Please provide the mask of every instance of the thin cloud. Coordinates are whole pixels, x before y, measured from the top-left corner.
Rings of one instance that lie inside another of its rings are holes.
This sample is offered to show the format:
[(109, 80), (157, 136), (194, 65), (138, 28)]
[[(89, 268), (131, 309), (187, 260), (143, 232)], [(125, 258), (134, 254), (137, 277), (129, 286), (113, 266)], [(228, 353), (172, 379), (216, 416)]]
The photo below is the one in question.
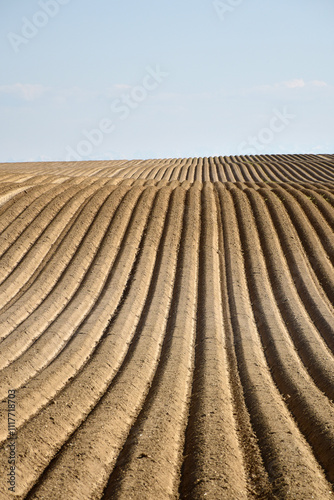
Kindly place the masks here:
[(324, 81), (319, 80), (315, 80), (307, 82), (301, 78), (296, 78), (288, 81), (279, 82), (272, 84), (267, 84), (254, 87), (250, 90), (255, 92), (260, 91), (274, 91), (286, 89), (293, 89), (312, 88), (316, 88), (314, 87), (322, 88), (330, 86)]
[(11, 85), (6, 85), (0, 86), (0, 93), (14, 96), (25, 101), (33, 101), (41, 97), (48, 89), (42, 85), (38, 84), (28, 84), (16, 83)]
[(112, 87), (115, 89), (119, 89), (123, 90), (124, 89), (128, 89), (132, 88), (131, 85), (126, 84), (122, 83), (118, 84), (116, 84)]
[(317, 87), (327, 87), (329, 86), (326, 82), (317, 80), (315, 80), (311, 82), (311, 85)]
[(283, 82), (282, 86), (288, 88), (302, 88), (306, 86), (306, 84), (304, 80), (302, 79), (293, 79), (293, 80), (285, 82)]
[(13, 84), (0, 86), (0, 95), (7, 96), (11, 96), (21, 101), (28, 102), (35, 102), (46, 97), (49, 101), (53, 101), (58, 104), (62, 104), (71, 101), (86, 102), (90, 100), (95, 99), (99, 96), (98, 92), (85, 89), (78, 87), (64, 88), (48, 87), (41, 84), (19, 83), (15, 83)]

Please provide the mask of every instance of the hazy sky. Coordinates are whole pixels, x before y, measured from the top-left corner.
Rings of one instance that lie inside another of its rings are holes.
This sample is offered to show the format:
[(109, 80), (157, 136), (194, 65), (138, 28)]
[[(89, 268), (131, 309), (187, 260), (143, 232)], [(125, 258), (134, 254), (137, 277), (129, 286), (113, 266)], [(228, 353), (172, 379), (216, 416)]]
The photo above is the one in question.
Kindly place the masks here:
[(328, 0), (93, 0), (0, 0), (0, 161), (33, 161), (40, 160), (187, 157), (257, 153), (334, 153), (334, 0)]

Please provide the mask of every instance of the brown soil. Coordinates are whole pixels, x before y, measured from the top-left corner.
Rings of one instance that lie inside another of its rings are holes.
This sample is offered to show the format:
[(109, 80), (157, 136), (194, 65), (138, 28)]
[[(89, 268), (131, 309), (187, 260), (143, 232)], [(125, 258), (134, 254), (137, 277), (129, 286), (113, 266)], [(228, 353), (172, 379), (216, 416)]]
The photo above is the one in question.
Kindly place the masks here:
[[(253, 499), (322, 500), (334, 498), (334, 155), (258, 156), (64, 163), (0, 164), (0, 498), (156, 500), (173, 499)], [(15, 390), (16, 459), (15, 493), (8, 491), (9, 445), (7, 411), (9, 390)]]

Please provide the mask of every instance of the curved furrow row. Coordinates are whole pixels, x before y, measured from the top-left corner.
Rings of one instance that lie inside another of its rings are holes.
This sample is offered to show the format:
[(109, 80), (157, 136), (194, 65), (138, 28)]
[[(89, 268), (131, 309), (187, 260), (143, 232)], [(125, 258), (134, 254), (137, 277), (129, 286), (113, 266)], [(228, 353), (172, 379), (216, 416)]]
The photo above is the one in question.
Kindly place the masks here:
[(115, 177), (118, 177), (119, 175), (124, 178), (132, 178), (131, 173), (136, 170), (137, 167), (132, 164), (132, 162), (127, 162), (125, 166), (124, 166), (119, 173), (118, 171), (116, 176), (115, 174)]
[[(305, 169), (305, 166), (309, 171), (313, 173), (314, 177), (319, 174), (325, 182), (333, 182), (334, 180), (333, 174), (333, 170), (323, 165), (319, 162), (314, 160), (314, 158), (312, 162), (308, 161), (311, 159), (307, 158), (302, 160), (302, 165)], [(296, 160), (293, 160), (293, 164), (296, 164)]]
[[(306, 163), (293, 160), (285, 160), (283, 157), (277, 160), (277, 163), (283, 166), (288, 170), (293, 173), (294, 177), (296, 178), (297, 182), (302, 181), (330, 181), (330, 178), (327, 178), (327, 176), (322, 174), (318, 169), (316, 171), (314, 168), (310, 169)], [(276, 160), (274, 159), (274, 163), (276, 163)]]
[[(101, 173), (100, 171), (101, 176), (114, 177), (118, 177), (118, 174), (123, 171), (124, 167), (126, 166), (127, 162), (126, 160), (120, 160), (122, 161), (117, 161), (117, 164), (113, 162), (112, 165), (116, 165), (111, 167), (107, 166), (105, 169), (101, 169)], [(108, 162), (109, 166), (110, 162)]]
[(222, 188), (221, 184), (215, 183), (215, 192), (218, 214), (219, 255), (220, 259), (221, 291), (223, 318), (223, 323), (225, 334), (225, 345), (229, 374), (230, 385), (233, 402), (233, 414), (235, 421), (240, 448), (242, 453), (244, 470), (246, 475), (248, 497), (256, 499), (275, 499), (269, 477), (264, 465), (258, 440), (251, 423), (250, 413), (247, 408), (240, 376), (233, 329), (231, 309), (229, 305), (230, 293), (228, 285), (227, 260), (225, 245), (227, 240), (224, 229), (222, 215), (221, 211), (223, 206), (218, 193), (219, 187)]
[(262, 167), (263, 167), (258, 161), (256, 157), (254, 157), (246, 155), (245, 158), (244, 164), (247, 166), (249, 173), (252, 177), (253, 178), (253, 182), (259, 182), (266, 181), (270, 180), (264, 171)]
[[(66, 323), (66, 318), (61, 316), (58, 318), (59, 328), (57, 334), (64, 328), (72, 328), (76, 332), (70, 341), (51, 363), (28, 382), (26, 381), (23, 389), (17, 391), (20, 402), (20, 407), (25, 410), (17, 421), (17, 428), (35, 414), (73, 378), (86, 362), (99, 342), (119, 306), (122, 297), (128, 280), (131, 275), (142, 236), (156, 191), (155, 189), (145, 190), (135, 208), (115, 264), (107, 278), (105, 286), (89, 314), (76, 328), (72, 321)], [(108, 238), (118, 237), (116, 232), (117, 228), (114, 223)], [(115, 243), (106, 241), (105, 245), (109, 253), (111, 249), (115, 249)], [(84, 283), (82, 293), (86, 292), (87, 287), (91, 289), (90, 283)], [(5, 429), (1, 428), (0, 439), (5, 436)], [(111, 257), (116, 255), (115, 250)]]
[[(16, 462), (15, 496), (21, 499), (157, 499), (281, 499), (332, 498), (334, 479), (334, 169), (331, 155), (239, 155), (234, 156), (137, 160), (0, 164), (0, 380), (0, 471), (8, 474), (9, 445), (7, 416), (8, 390), (15, 390)], [(7, 480), (0, 482), (0, 498), (8, 498)]]
[(280, 242), (288, 263), (293, 280), (299, 294), (307, 309), (309, 315), (332, 351), (334, 351), (333, 324), (332, 320), (333, 314), (333, 306), (328, 300), (304, 250), (296, 228), (288, 214), (281, 200), (273, 193), (271, 193), (264, 189), (258, 190), (262, 196), (273, 220)]
[(169, 171), (168, 170), (170, 162), (165, 162), (161, 161), (163, 162), (157, 164), (155, 169), (153, 170), (154, 174), (154, 179), (158, 181), (159, 180), (167, 180), (168, 177), (165, 176), (165, 173)]
[[(17, 248), (17, 244), (13, 245), (7, 252), (4, 259), (4, 270), (2, 275), (7, 277), (0, 286), (0, 301), (2, 312), (7, 309), (24, 293), (37, 277), (50, 259), (52, 255), (56, 252), (65, 235), (74, 224), (82, 210), (99, 188), (99, 187), (93, 184), (92, 185), (82, 189), (69, 190), (66, 194), (66, 199), (61, 201), (64, 202), (57, 214), (52, 214), (53, 218), (46, 222), (50, 223), (44, 229), (41, 234), (25, 253), (18, 256), (14, 253), (26, 245)], [(11, 262), (16, 258), (15, 266)]]
[(39, 174), (39, 175), (34, 174), (29, 177), (30, 178), (25, 180), (25, 181), (29, 180), (29, 183), (32, 184), (39, 184), (46, 183), (46, 180), (47, 182), (49, 176), (47, 175), (43, 175)]
[(175, 168), (177, 161), (176, 159), (173, 159), (165, 165), (163, 167), (160, 171), (161, 179), (165, 180), (170, 181), (172, 180), (171, 175)]
[(150, 179), (155, 180), (156, 173), (158, 172), (161, 167), (161, 163), (162, 162), (158, 161), (156, 163), (149, 166), (150, 167), (142, 168), (138, 176), (138, 178), (146, 179)]
[(254, 167), (252, 160), (248, 159), (244, 164), (240, 164), (240, 169), (242, 173), (243, 179), (247, 182), (261, 182), (262, 179), (258, 176), (257, 172)]
[[(45, 192), (45, 190), (35, 201), (30, 204), (13, 220), (7, 226), (0, 236), (0, 240), (1, 256), (15, 243), (22, 234), (24, 241), (21, 245), (26, 246), (29, 244), (29, 236), (26, 243), (24, 233), (25, 229), (30, 232), (30, 226), (35, 225), (35, 231), (41, 231), (43, 227), (43, 222), (41, 228), (38, 227), (39, 220), (44, 216), (43, 211), (45, 211), (46, 207), (50, 206), (46, 212), (52, 212), (52, 210), (57, 210), (57, 201), (62, 199), (64, 195), (63, 193), (66, 189), (63, 183), (62, 185), (51, 185), (51, 189)], [(69, 181), (69, 189), (72, 187)], [(47, 224), (47, 214), (45, 218)], [(7, 216), (4, 213), (4, 218)], [(8, 219), (11, 214), (8, 214)]]
[(328, 168), (330, 168), (334, 166), (334, 155), (332, 154), (315, 154), (317, 155), (311, 154), (306, 155), (304, 154), (299, 154), (297, 156), (307, 161), (311, 161), (317, 163), (315, 164), (320, 164)]
[(233, 171), (235, 179), (235, 182), (243, 182), (246, 180), (247, 180), (244, 176), (244, 170), (243, 166), (244, 164), (239, 162), (235, 162)]
[(209, 157), (207, 158), (209, 173), (209, 180), (212, 182), (214, 182), (218, 181), (218, 177), (217, 170), (215, 162), (215, 158), (211, 157)]
[[(108, 167), (108, 163), (110, 162), (103, 161), (100, 161), (96, 162), (89, 162), (91, 166), (90, 176), (99, 177), (105, 177), (110, 175), (104, 175), (110, 170)], [(119, 161), (117, 160), (113, 160), (112, 162), (113, 166), (111, 170), (112, 174), (113, 173), (119, 169)], [(85, 172), (85, 168), (83, 168), (83, 173)]]
[[(133, 356), (138, 351), (138, 356), (144, 360), (140, 365), (143, 369), (152, 370), (150, 362), (150, 350), (160, 350), (160, 346), (151, 341), (153, 335), (161, 336), (164, 332), (166, 307), (165, 301), (160, 304), (162, 296), (169, 304), (171, 297), (171, 285), (166, 275), (158, 275), (163, 261), (166, 272), (170, 273), (170, 264), (175, 263), (180, 233), (176, 224), (165, 225), (166, 215), (169, 221), (182, 218), (182, 193), (175, 192), (167, 215), (171, 192), (171, 188), (164, 188), (159, 192), (157, 202), (151, 215), (139, 260), (129, 289), (117, 316), (108, 328), (95, 354), (73, 380), (55, 399), (55, 404), (47, 407), (18, 432), (18, 437), (24, 445), (19, 459), (20, 495), (24, 496), (38, 480), (42, 488), (46, 478), (39, 480), (39, 476), (62, 447), (61, 451), (57, 456), (64, 461), (73, 448), (73, 439), (80, 446), (83, 460), (87, 467), (83, 468), (79, 466), (80, 480), (75, 479), (73, 483), (67, 482), (69, 493), (75, 498), (80, 498), (88, 490), (96, 487), (99, 478), (95, 474), (91, 475), (86, 457), (96, 463), (99, 475), (103, 477), (103, 482), (107, 482), (106, 462), (114, 463), (148, 390), (145, 372), (141, 378), (137, 363), (130, 363)], [(62, 467), (57, 468), (52, 464), (47, 473), (56, 471), (56, 480), (63, 482)], [(68, 445), (64, 445), (71, 435), (85, 419), (90, 412), (87, 420), (80, 428)], [(75, 469), (76, 463), (68, 463), (67, 475), (78, 474)], [(133, 402), (131, 390), (136, 389), (138, 382), (137, 401)], [(44, 429), (43, 435), (36, 434), (35, 428)], [(157, 295), (153, 308), (152, 299), (156, 289)], [(0, 456), (0, 462), (6, 458), (3, 451)], [(159, 330), (152, 329), (152, 325), (159, 325)], [(129, 395), (125, 390), (126, 385), (130, 390)], [(142, 335), (142, 331), (145, 326), (146, 335)], [(130, 346), (129, 355), (124, 359)], [(118, 404), (121, 396), (123, 404)], [(97, 409), (91, 411), (98, 402)], [(156, 255), (160, 256), (156, 264)], [(169, 234), (168, 240), (166, 236), (167, 230)], [(111, 383), (116, 374), (116, 380)], [(55, 423), (50, 426), (50, 420)], [(156, 323), (156, 316), (160, 319)]]
[(171, 160), (165, 164), (162, 165), (160, 171), (161, 178), (162, 180), (171, 181), (172, 179), (172, 174), (175, 169), (177, 164), (177, 160), (175, 159), (173, 159)]
[(235, 165), (234, 173), (235, 177), (235, 181), (240, 183), (247, 182), (248, 178), (247, 175), (244, 174), (245, 170), (244, 168), (244, 164), (242, 164), (238, 162), (236, 162)]
[[(9, 193), (13, 192), (18, 186), (16, 183), (8, 182), (4, 182), (3, 179), (0, 185), (0, 200)], [(5, 203), (1, 201), (1, 204)], [(23, 186), (23, 190), (25, 189)], [(21, 188), (20, 191), (21, 193)]]
[(311, 184), (305, 184), (305, 188), (311, 189), (318, 194), (332, 207), (334, 207), (334, 185), (328, 184), (313, 183)]
[(224, 165), (225, 174), (227, 182), (236, 182), (237, 180), (234, 173), (235, 164), (227, 163), (226, 163), (225, 167)]
[[(131, 498), (135, 492), (138, 496), (163, 499), (175, 496), (178, 490), (185, 428), (187, 416), (189, 392), (191, 384), (197, 297), (196, 289), (198, 272), (198, 257), (200, 213), (200, 192), (196, 185), (188, 191), (184, 216), (181, 244), (177, 263), (176, 280), (173, 286), (173, 294), (160, 357), (160, 361), (151, 384), (150, 390), (138, 418), (132, 428), (109, 482), (105, 496), (112, 494), (116, 498)], [(141, 463), (144, 459), (147, 465), (144, 469)]]
[[(22, 232), (5, 252), (2, 256), (2, 266), (0, 270), (0, 284), (4, 281), (32, 247), (36, 245), (36, 241), (42, 236), (48, 239), (52, 237), (47, 236), (47, 228), (61, 211), (67, 211), (71, 214), (71, 210), (66, 204), (79, 193), (78, 203), (75, 207), (75, 211), (83, 200), (84, 189), (77, 186), (67, 188), (61, 189), (54, 199), (52, 199), (50, 203), (46, 203), (33, 221), (29, 221), (26, 228)], [(86, 188), (87, 196), (92, 189)], [(58, 232), (62, 229), (62, 225), (58, 225)], [(56, 238), (56, 233), (54, 233), (53, 238)], [(92, 187), (98, 189), (98, 185)], [(52, 244), (50, 239), (50, 245)]]
[[(298, 183), (284, 183), (283, 185), (287, 185), (294, 188), (299, 189), (308, 189), (319, 194), (323, 194), (327, 195), (329, 193), (333, 193), (334, 187), (334, 183), (314, 182), (300, 182)], [(330, 205), (333, 206), (332, 202)]]
[(187, 173), (187, 177), (186, 179), (191, 182), (195, 181), (194, 180), (194, 175), (195, 171), (196, 161), (195, 159), (190, 159), (190, 163), (189, 168)]
[(268, 160), (260, 156), (260, 163), (266, 173), (268, 178), (273, 182), (298, 182), (299, 178), (296, 174), (293, 169), (287, 169), (278, 162), (273, 161), (270, 157)]
[[(227, 284), (229, 289), (229, 304), (237, 359), (246, 402), (250, 415), (252, 424), (256, 432), (267, 471), (273, 485), (274, 492), (280, 498), (291, 498), (303, 500), (307, 498), (331, 498), (330, 487), (313, 455), (312, 451), (299, 431), (273, 381), (266, 360), (253, 314), (252, 302), (249, 293), (246, 277), (247, 265), (244, 260), (237, 220), (232, 198), (229, 192), (218, 186), (217, 188), (220, 199), (226, 257)], [(268, 310), (272, 310), (270, 304)]]
[[(78, 198), (83, 195), (84, 200), (70, 219), (68, 223), (59, 228), (58, 236), (53, 244), (48, 249), (50, 241), (42, 236), (34, 246), (30, 249), (17, 267), (2, 285), (3, 290), (17, 288), (17, 293), (8, 301), (4, 299), (6, 303), (2, 308), (1, 312), (3, 317), (7, 310), (11, 308), (12, 312), (21, 308), (24, 303), (27, 307), (32, 297), (31, 291), (35, 290), (36, 307), (48, 294), (70, 261), (84, 236), (89, 228), (90, 224), (102, 203), (101, 195), (108, 196), (116, 187), (113, 181), (108, 181), (103, 188), (89, 187), (82, 190), (71, 200), (70, 205), (77, 204)], [(53, 231), (54, 225), (58, 223), (58, 216), (55, 220), (46, 231)], [(41, 248), (43, 253), (48, 250), (41, 260), (40, 256)], [(88, 196), (84, 192), (92, 190), (92, 194)], [(37, 291), (40, 286), (40, 297)], [(25, 295), (24, 301), (19, 300)], [(50, 277), (57, 278), (52, 281)], [(21, 322), (17, 321), (15, 327)], [(48, 272), (44, 273), (45, 268)]]
[[(4, 183), (15, 183), (19, 182), (20, 178), (21, 178), (20, 174), (16, 173), (13, 173), (13, 171), (2, 168), (1, 173), (1, 182)], [(2, 166), (0, 163), (0, 167)]]
[[(273, 182), (271, 176), (268, 172), (267, 174), (267, 170), (265, 167), (260, 161), (256, 161), (251, 157), (249, 157), (249, 160), (253, 167), (257, 175), (257, 182), (266, 182), (264, 183)], [(273, 176), (274, 178), (274, 182), (280, 181), (277, 177)]]
[(136, 179), (154, 179), (154, 175), (153, 173), (157, 167), (152, 166), (150, 167), (139, 167), (136, 172), (136, 176), (135, 174)]
[(250, 178), (248, 173), (248, 169), (247, 162), (242, 163), (240, 162), (236, 162), (235, 165), (235, 182), (238, 183), (242, 183), (249, 182)]
[(334, 262), (334, 236), (333, 232), (334, 228), (334, 210), (332, 207), (331, 214), (327, 207), (326, 215), (328, 220), (323, 216), (316, 202), (315, 196), (312, 191), (309, 195), (303, 193), (303, 191), (294, 187), (284, 186), (286, 191), (294, 196), (298, 203), (301, 207), (312, 225), (313, 229), (317, 234), (323, 246), (331, 261)]
[(269, 157), (266, 154), (266, 159), (262, 159), (262, 161), (265, 161), (269, 169), (275, 169), (283, 174), (279, 177), (281, 182), (298, 182), (309, 179), (311, 181), (315, 179), (310, 173), (304, 172), (304, 168), (299, 163), (295, 166), (289, 161), (285, 161), (281, 158), (277, 158)]
[(10, 181), (5, 181), (5, 180), (2, 176), (1, 180), (0, 189), (0, 195), (6, 195), (7, 193), (12, 191), (12, 190), (23, 186), (21, 186), (14, 181), (16, 180)]
[(265, 175), (264, 174), (263, 181), (265, 182), (269, 182), (269, 183), (273, 182), (277, 183), (278, 182), (282, 182), (287, 181), (287, 179), (285, 175), (281, 173), (281, 170), (269, 163), (262, 160), (260, 160), (257, 165), (259, 169), (261, 166), (261, 169)]
[[(255, 202), (256, 195), (251, 190), (247, 191), (249, 197), (251, 202), (254, 214), (258, 223), (258, 228), (260, 235), (266, 233), (268, 238), (261, 237), (264, 244), (272, 258), (278, 258), (277, 248), (282, 256), (282, 264), (277, 264), (277, 276), (279, 276), (279, 267), (288, 265), (291, 278), (291, 285), (296, 288), (300, 298), (314, 324), (330, 349), (334, 352), (334, 341), (333, 330), (334, 326), (333, 313), (333, 305), (328, 301), (303, 249), (302, 245), (297, 232), (283, 205), (275, 195), (262, 188), (258, 192), (264, 200)], [(289, 307), (285, 300), (281, 302), (283, 306)], [(260, 205), (262, 208), (262, 212), (267, 214), (266, 218), (261, 214)], [(272, 243), (276, 240), (276, 246)], [(269, 266), (270, 271), (273, 266)], [(282, 296), (286, 293), (282, 291)], [(270, 226), (271, 232), (268, 231)]]
[(276, 163), (271, 156), (265, 155), (255, 155), (256, 160), (266, 174), (270, 181), (274, 182), (297, 181), (293, 171), (288, 171), (280, 164), (276, 160)]
[(179, 178), (180, 182), (183, 182), (187, 180), (187, 179), (189, 168), (191, 164), (191, 159), (186, 159), (183, 163), (180, 173), (180, 177)]
[[(277, 305), (298, 353), (304, 364), (319, 387), (329, 398), (334, 400), (334, 357), (322, 339), (321, 335), (327, 326), (327, 337), (334, 339), (334, 312), (332, 308), (326, 306), (313, 283), (309, 268), (293, 237), (288, 225), (284, 226), (287, 234), (287, 244), (283, 250), (279, 238), (269, 214), (264, 199), (257, 193), (250, 190), (246, 193), (251, 204), (260, 241), (267, 266), (267, 270)], [(312, 292), (313, 304), (318, 313), (313, 323), (298, 293), (295, 281), (303, 281), (303, 287)], [(290, 270), (288, 263), (291, 255), (296, 255), (294, 262), (290, 262)], [(289, 273), (295, 262), (293, 274)], [(279, 212), (279, 206), (274, 208)], [(284, 252), (287, 248), (286, 259)]]
[(111, 174), (112, 177), (116, 177), (120, 176), (124, 178), (127, 177), (131, 177), (131, 176), (127, 174), (133, 170), (133, 166), (131, 163), (131, 162), (126, 161), (120, 169), (115, 170), (115, 172)]
[(240, 232), (243, 243), (247, 280), (253, 307), (253, 312), (261, 338), (264, 352), (274, 380), (278, 387), (288, 407), (293, 414), (299, 427), (311, 445), (314, 454), (324, 468), (330, 480), (334, 481), (334, 407), (324, 394), (316, 387), (301, 362), (282, 319), (275, 299), (262, 252), (252, 250), (256, 247), (261, 248), (251, 211), (249, 204), (242, 193), (235, 191), (234, 198)]
[(203, 183), (208, 182), (211, 180), (209, 164), (208, 158), (206, 157), (203, 158), (202, 177), (202, 181)]
[(175, 165), (169, 178), (170, 181), (175, 180), (179, 180), (180, 178), (180, 173), (183, 165), (181, 159), (178, 159), (178, 160)]
[(166, 167), (164, 167), (158, 166), (156, 170), (154, 168), (154, 180), (156, 181), (160, 181), (166, 178), (164, 176), (166, 169)]
[(9, 184), (14, 186), (17, 187), (21, 186), (25, 184), (29, 185), (29, 179), (32, 175), (26, 175), (18, 173), (20, 172), (14, 173), (11, 171), (8, 172), (3, 170), (1, 172), (1, 181), (4, 185)]
[[(137, 179), (141, 177), (141, 174), (143, 171), (144, 173), (147, 168), (144, 161), (134, 161), (132, 165), (132, 169), (130, 170), (129, 171), (129, 176), (134, 179)], [(143, 177), (146, 178), (146, 176)]]
[[(130, 211), (132, 207), (132, 198), (136, 199), (142, 191), (135, 187), (126, 197), (115, 216), (105, 238), (101, 241), (97, 254), (91, 264), (79, 288), (56, 319), (44, 330), (40, 330), (40, 337), (36, 339), (36, 329), (34, 332), (25, 325), (15, 331), (4, 343), (9, 355), (9, 361), (14, 361), (14, 355), (16, 356), (15, 361), (1, 373), (5, 385), (11, 379), (13, 387), (17, 387), (27, 381), (36, 373), (46, 366), (57, 354), (61, 350), (82, 320), (89, 312), (102, 289), (109, 268), (112, 264), (126, 226)], [(21, 349), (26, 349), (23, 354), (19, 351), (18, 343)], [(28, 349), (32, 340), (34, 341), (33, 345)]]
[[(98, 192), (86, 206), (76, 222), (74, 229), (67, 234), (56, 253), (44, 269), (42, 273), (22, 297), (12, 305), (0, 319), (2, 341), (15, 330), (9, 341), (13, 342), (16, 338), (18, 343), (22, 330), (27, 335), (28, 329), (35, 339), (38, 335), (37, 324), (43, 330), (43, 326), (48, 326), (65, 306), (75, 292), (87, 271), (97, 252), (101, 241), (110, 222), (110, 216), (116, 209), (121, 200), (129, 189), (126, 185), (110, 191), (110, 188)], [(108, 203), (102, 204), (108, 196)], [(76, 235), (73, 239), (72, 231)]]
[(220, 156), (221, 157), (215, 157), (214, 163), (215, 162), (218, 179), (218, 181), (222, 182), (226, 182), (227, 178), (226, 180), (225, 172), (223, 166), (224, 162), (224, 158)]
[[(72, 175), (79, 176), (83, 175), (89, 177), (93, 176), (94, 174), (100, 170), (100, 168), (101, 162), (97, 161), (98, 162), (82, 161), (80, 162), (74, 162), (67, 167), (67, 164), (65, 164), (69, 174)], [(62, 169), (64, 165), (64, 163), (63, 163), (57, 168)]]
[[(315, 159), (310, 162), (310, 158), (304, 159), (299, 158), (299, 162), (302, 168), (302, 170), (306, 167), (313, 175), (313, 181), (319, 181), (327, 183), (334, 183), (333, 169), (331, 167), (325, 166)], [(292, 158), (292, 165), (296, 164), (297, 160)]]
[(246, 481), (233, 412), (233, 407), (225, 348), (225, 339), (221, 292), (218, 223), (218, 216), (216, 202), (212, 184), (206, 183), (203, 188), (202, 195), (201, 234), (198, 279), (198, 298), (196, 348), (195, 364), (189, 420), (187, 428), (182, 479), (180, 490), (182, 498), (202, 499), (209, 493), (212, 498), (247, 498), (246, 489)]
[(194, 173), (193, 182), (198, 181), (198, 182), (202, 182), (202, 176), (203, 162), (203, 158), (200, 157), (196, 159), (194, 167)]
[[(4, 386), (11, 381), (13, 388), (19, 387), (40, 370), (61, 350), (75, 330), (89, 312), (102, 289), (107, 275), (116, 255), (134, 205), (141, 193), (143, 188), (137, 187), (128, 192), (119, 206), (113, 206), (114, 201), (112, 196), (102, 207), (100, 220), (96, 221), (76, 256), (50, 295), (46, 298), (41, 306), (7, 338), (2, 343), (7, 353), (7, 363), (12, 363), (2, 370), (1, 396)], [(89, 238), (94, 239), (97, 247), (89, 260), (86, 272), (82, 274), (81, 261), (89, 255)]]
[(25, 192), (32, 186), (28, 183), (24, 185), (19, 187), (16, 183), (15, 185), (11, 184), (7, 185), (8, 186), (3, 185), (1, 186), (2, 188), (0, 192), (0, 207), (4, 205), (18, 194)]
[(302, 243), (311, 265), (322, 287), (331, 303), (334, 303), (334, 281), (333, 266), (320, 238), (319, 237), (316, 230), (319, 226), (318, 224), (314, 227), (300, 204), (296, 203), (296, 199), (286, 188), (278, 187), (272, 190), (282, 202), (292, 221)]
[(1, 234), (0, 239), (0, 255), (2, 258), (5, 253), (19, 237), (36, 219), (46, 206), (59, 196), (62, 196), (63, 187), (58, 185), (51, 185), (51, 189), (43, 190), (41, 195), (33, 202), (24, 208), (23, 212), (17, 214), (15, 218), (12, 218), (12, 214), (10, 208), (3, 216), (4, 220), (7, 217), (8, 222)]
[[(171, 171), (170, 170), (171, 162), (168, 161), (166, 162), (162, 160), (156, 162), (152, 162), (152, 160), (144, 162), (141, 168), (141, 176), (146, 179), (151, 178), (155, 178), (157, 172), (161, 169), (166, 169), (167, 167), (167, 172)], [(169, 176), (163, 178), (163, 179), (167, 180)]]
[[(33, 186), (18, 194), (13, 198), (7, 201), (0, 209), (0, 231), (1, 245), (0, 249), (3, 253), (8, 246), (5, 242), (3, 235), (10, 225), (14, 223), (20, 216), (25, 217), (29, 212), (30, 205), (38, 204), (38, 199), (45, 193), (46, 195), (49, 190), (56, 189), (55, 185), (46, 185), (42, 186)], [(15, 237), (10, 239), (15, 242)], [(3, 251), (2, 248), (3, 244), (5, 245)]]
[(158, 174), (155, 178), (155, 179), (159, 179), (160, 176), (161, 180), (169, 181), (170, 180), (171, 172), (172, 172), (174, 168), (172, 165), (174, 165), (174, 160), (173, 163), (168, 164), (161, 167)]
[(176, 174), (179, 169), (179, 164), (181, 160), (177, 159), (173, 160), (166, 165), (166, 169), (163, 176), (163, 179), (165, 179), (169, 181), (174, 181), (178, 179), (178, 177)]
[(245, 183), (250, 182), (254, 182), (250, 174), (249, 174), (251, 163), (246, 162), (240, 163), (242, 162), (236, 162), (235, 167), (236, 182)]

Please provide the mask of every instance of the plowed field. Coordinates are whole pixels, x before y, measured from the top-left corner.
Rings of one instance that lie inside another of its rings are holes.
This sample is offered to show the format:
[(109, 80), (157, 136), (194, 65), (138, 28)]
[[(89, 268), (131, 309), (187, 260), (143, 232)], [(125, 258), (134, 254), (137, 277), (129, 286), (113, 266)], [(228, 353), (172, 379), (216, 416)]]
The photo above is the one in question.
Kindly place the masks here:
[[(138, 500), (191, 499), (230, 500), (259, 499), (324, 500), (334, 498), (334, 155), (257, 156), (103, 162), (0, 164), (0, 498)], [(15, 447), (14, 491), (9, 491), (10, 455)], [(9, 409), (17, 433), (9, 437)]]

